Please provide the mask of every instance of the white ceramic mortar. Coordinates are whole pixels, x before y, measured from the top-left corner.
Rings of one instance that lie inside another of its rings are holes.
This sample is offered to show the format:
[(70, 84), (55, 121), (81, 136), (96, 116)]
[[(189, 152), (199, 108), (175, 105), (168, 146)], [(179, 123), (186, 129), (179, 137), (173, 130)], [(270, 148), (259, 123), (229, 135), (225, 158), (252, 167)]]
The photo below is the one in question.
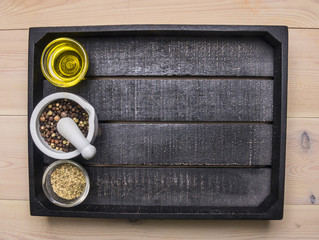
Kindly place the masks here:
[(41, 135), (39, 118), (45, 107), (49, 105), (50, 103), (55, 101), (59, 99), (69, 99), (75, 102), (81, 106), (88, 114), (89, 118), (89, 129), (88, 134), (86, 139), (87, 139), (89, 143), (93, 143), (97, 135), (98, 131), (98, 121), (97, 116), (93, 107), (86, 100), (81, 97), (77, 95), (65, 92), (58, 92), (60, 93), (55, 93), (48, 96), (41, 100), (38, 104), (34, 109), (30, 121), (30, 130), (32, 138), (37, 147), (45, 154), (50, 157), (57, 159), (70, 159), (75, 157), (80, 154), (80, 150), (75, 150), (71, 152), (64, 152), (51, 148)]

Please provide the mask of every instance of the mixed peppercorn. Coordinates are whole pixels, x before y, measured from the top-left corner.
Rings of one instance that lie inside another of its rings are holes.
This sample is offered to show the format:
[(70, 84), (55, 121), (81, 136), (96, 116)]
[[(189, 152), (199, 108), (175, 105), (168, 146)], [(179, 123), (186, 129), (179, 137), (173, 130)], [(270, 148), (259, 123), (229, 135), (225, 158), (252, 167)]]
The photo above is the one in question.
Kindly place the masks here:
[(88, 115), (86, 111), (79, 105), (73, 101), (68, 99), (59, 99), (53, 102), (52, 102), (45, 108), (40, 116), (39, 120), (40, 124), (40, 131), (41, 135), (51, 148), (61, 151), (66, 152), (74, 151), (75, 147), (68, 141), (59, 134), (57, 130), (57, 124), (60, 119), (66, 117), (72, 118), (86, 138), (89, 130), (89, 126)]

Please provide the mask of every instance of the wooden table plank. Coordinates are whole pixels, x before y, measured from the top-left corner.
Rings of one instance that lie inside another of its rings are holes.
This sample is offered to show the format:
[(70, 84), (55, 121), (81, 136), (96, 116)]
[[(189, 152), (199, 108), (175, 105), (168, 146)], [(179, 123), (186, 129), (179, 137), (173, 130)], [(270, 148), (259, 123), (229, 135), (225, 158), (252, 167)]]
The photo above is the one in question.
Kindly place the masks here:
[(27, 67), (28, 59), (27, 61), (28, 39), (28, 31), (24, 30), (15, 30), (13, 31), (0, 31), (0, 115), (26, 115), (27, 111)]
[[(319, 190), (318, 186), (319, 178), (318, 166), (319, 152), (319, 119), (315, 118), (306, 119), (304, 118), (297, 118), (295, 119), (288, 119), (287, 149), (286, 168), (286, 178), (285, 203), (292, 204), (319, 204)], [(18, 117), (7, 116), (9, 117), (0, 116), (0, 131), (3, 135), (0, 139), (0, 199), (28, 199), (28, 185), (27, 148), (27, 117), (24, 116)]]
[(286, 205), (284, 213), (284, 219), (281, 221), (254, 221), (248, 220), (242, 221), (226, 220), (218, 221), (214, 220), (210, 221), (206, 220), (140, 220), (133, 222), (123, 219), (97, 219), (75, 218), (60, 218), (38, 217), (30, 216), (29, 211), (29, 203), (26, 201), (14, 201), (0, 200), (0, 230), (1, 238), (8, 240), (19, 239), (28, 239), (33, 240), (52, 239), (74, 239), (78, 240), (83, 239), (136, 239), (140, 240), (149, 239), (212, 239), (212, 235), (215, 239), (232, 239), (236, 240), (247, 239), (288, 239), (318, 239), (319, 231), (318, 225), (319, 219), (319, 206)]
[[(27, 71), (21, 71), (9, 70), (11, 71), (0, 70), (0, 116), (7, 115), (18, 115), (22, 116), (27, 114), (27, 84), (28, 80), (27, 75)], [(0, 66), (2, 63), (2, 57), (0, 54)]]
[(288, 70), (288, 117), (319, 117), (319, 83), (318, 79), (319, 71), (319, 29), (314, 29), (310, 30), (289, 30), (289, 37)]
[(1, 116), (0, 119), (0, 133), (1, 131), (0, 146), (1, 151), (0, 156), (0, 199), (28, 199), (29, 195), (28, 180), (29, 182), (28, 173), (28, 159), (27, 152), (28, 154), (27, 141), (27, 118), (19, 116), (17, 117), (9, 116), (11, 117), (5, 117)]
[(319, 204), (319, 185), (318, 187), (319, 178), (319, 118), (294, 118), (292, 119), (288, 119), (287, 125), (288, 129), (287, 134), (286, 170), (285, 202), (289, 204)]
[(5, 54), (27, 54), (28, 52), (28, 31), (26, 30), (13, 30), (9, 31), (4, 30), (0, 31), (0, 55)]
[[(313, 29), (309, 30), (297, 29), (289, 29), (289, 62), (288, 91), (288, 117), (319, 117), (319, 93), (319, 81), (316, 80), (319, 73), (319, 30)], [(28, 31), (14, 30), (12, 31), (0, 31), (0, 114), (3, 115), (26, 115), (27, 111), (26, 105), (27, 97), (27, 40)], [(19, 55), (9, 57), (9, 55)]]
[(314, 28), (319, 27), (319, 11), (318, 2), (309, 0), (300, 1), (296, 0), (290, 1), (259, 1), (255, 0), (251, 1), (232, 0), (222, 1), (212, 1), (208, 0), (190, 1), (174, 0), (176, 1), (164, 0), (156, 2), (144, 0), (136, 1), (122, 1), (112, 0), (104, 1), (100, 0), (84, 1), (49, 1), (51, 0), (33, 2), (17, 0), (11, 1), (1, 1), (0, 8), (0, 29), (28, 28), (34, 26), (50, 26), (83, 25), (120, 24), (139, 24), (143, 23), (154, 24), (232, 24), (259, 25), (287, 25), (291, 27), (303, 27)]

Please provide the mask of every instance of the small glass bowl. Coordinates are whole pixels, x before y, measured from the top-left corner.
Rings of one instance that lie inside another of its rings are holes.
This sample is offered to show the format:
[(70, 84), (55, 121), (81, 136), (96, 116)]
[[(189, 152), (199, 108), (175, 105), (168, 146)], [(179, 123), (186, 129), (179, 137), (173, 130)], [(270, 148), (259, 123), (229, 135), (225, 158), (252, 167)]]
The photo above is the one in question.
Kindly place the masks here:
[(73, 39), (64, 37), (63, 38), (59, 38), (52, 41), (46, 46), (42, 53), (40, 63), (42, 72), (45, 78), (52, 84), (59, 87), (64, 87), (64, 88), (73, 86), (83, 80), (87, 72), (89, 64), (88, 56), (86, 51), (84, 47), (77, 41)]
[[(79, 164), (73, 161), (69, 160), (58, 160), (49, 165), (45, 171), (43, 175), (42, 182), (42, 187), (45, 194), (48, 199), (53, 203), (58, 206), (63, 207), (73, 207), (83, 202), (87, 196), (89, 192), (90, 186), (90, 182), (88, 174), (86, 170)], [(64, 199), (58, 196), (53, 190), (51, 183), (51, 175), (52, 173), (55, 169), (64, 164), (70, 164), (74, 166), (79, 168), (81, 170), (85, 177), (86, 185), (84, 190), (82, 194), (78, 197), (74, 199), (70, 200)]]

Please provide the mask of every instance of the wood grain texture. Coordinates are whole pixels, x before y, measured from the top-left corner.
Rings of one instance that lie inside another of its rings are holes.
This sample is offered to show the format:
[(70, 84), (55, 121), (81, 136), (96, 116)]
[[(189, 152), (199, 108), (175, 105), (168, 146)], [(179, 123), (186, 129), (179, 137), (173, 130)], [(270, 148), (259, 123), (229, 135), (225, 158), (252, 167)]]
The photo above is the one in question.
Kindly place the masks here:
[[(136, 167), (130, 168), (96, 167), (87, 167), (90, 178), (91, 187), (90, 192), (84, 204), (93, 205), (118, 205), (119, 213), (122, 206), (146, 206), (146, 212), (156, 212), (155, 206), (161, 207), (170, 206), (176, 206), (180, 207), (185, 206), (208, 206), (221, 207), (228, 206), (249, 207), (258, 206), (270, 193), (270, 186), (271, 168), (161, 168), (142, 168)], [(187, 212), (185, 208), (181, 211)]]
[(119, 37), (77, 38), (87, 51), (90, 63), (87, 76), (192, 76), (255, 76), (272, 77), (274, 74), (274, 48), (260, 38), (255, 38), (242, 37), (238, 38), (216, 37), (197, 37), (190, 33), (187, 38), (179, 36), (149, 36)]
[[(316, 93), (319, 91), (319, 81), (316, 80), (319, 73), (319, 53), (318, 49), (319, 35), (319, 30), (313, 29), (309, 30), (301, 29), (289, 29), (289, 62), (288, 91), (288, 117), (319, 117), (319, 94)], [(27, 111), (26, 105), (27, 99), (27, 40), (28, 32), (24, 30), (16, 30), (12, 31), (0, 31), (0, 70), (0, 115), (26, 115)], [(12, 54), (20, 56), (5, 57)], [(19, 66), (16, 70), (13, 65)]]
[(288, 74), (288, 117), (319, 117), (319, 83), (318, 79), (319, 71), (319, 29), (314, 29), (312, 30), (293, 30), (289, 31), (289, 39), (290, 43), (289, 47)]
[(319, 204), (319, 188), (318, 186), (319, 178), (319, 119), (317, 118), (312, 119), (298, 118), (288, 119), (287, 146), (286, 171), (286, 203), (291, 204)]
[(28, 28), (35, 26), (54, 26), (77, 25), (130, 24), (217, 24), (270, 25), (287, 25), (290, 27), (307, 27), (314, 28), (319, 26), (319, 9), (318, 2), (309, 0), (301, 1), (296, 0), (290, 1), (281, 0), (279, 1), (265, 1), (251, 0), (243, 1), (239, 0), (215, 1), (206, 0), (192, 1), (187, 1), (177, 0), (173, 1), (165, 0), (157, 2), (144, 0), (132, 1), (122, 1), (110, 0), (106, 1), (98, 0), (87, 1), (83, 0), (79, 1), (40, 1), (3, 0), (0, 5), (0, 29)]
[(163, 239), (213, 239), (232, 239), (236, 240), (243, 239), (272, 239), (276, 240), (293, 239), (317, 239), (319, 234), (318, 224), (319, 220), (319, 206), (297, 206), (287, 205), (284, 212), (285, 218), (281, 221), (229, 221), (225, 220), (221, 221), (193, 220), (139, 220), (136, 222), (132, 222), (122, 219), (97, 219), (75, 218), (66, 218), (32, 217), (29, 213), (29, 203), (26, 201), (12, 201), (0, 200), (0, 239), (12, 240), (19, 239), (31, 240), (56, 239), (62, 240), (67, 239), (94, 239), (98, 240), (111, 239), (135, 239), (141, 240), (152, 239), (156, 240)]
[(0, 199), (28, 199), (29, 194), (28, 191), (28, 180), (27, 141), (27, 117), (4, 117), (0, 116), (0, 130), (1, 134), (0, 143), (1, 148), (0, 159)]
[[(319, 139), (318, 119), (314, 118), (307, 119), (303, 118), (298, 118), (294, 119), (288, 119), (287, 142), (286, 173), (285, 204), (319, 204), (318, 198), (319, 194), (318, 184), (319, 150), (317, 152)], [(0, 130), (3, 134), (1, 139), (0, 150), (0, 199), (28, 199), (27, 154), (27, 116), (17, 117), (7, 116), (9, 117), (0, 116)], [(13, 146), (12, 143), (17, 141), (16, 145)], [(307, 148), (309, 142), (311, 144), (309, 149)], [(302, 145), (300, 139), (304, 139)], [(8, 188), (8, 184), (13, 187)], [(308, 133), (305, 136), (304, 132)], [(8, 183), (8, 178), (11, 181)]]
[[(131, 123), (124, 124), (120, 123), (103, 123), (99, 125), (100, 130), (100, 134), (94, 144), (97, 149), (97, 155), (88, 162), (80, 157), (76, 160), (83, 164), (126, 165), (200, 165), (223, 165), (260, 166), (271, 165), (272, 145), (272, 124), (212, 124), (186, 123), (182, 124), (170, 123), (141, 124)], [(44, 155), (44, 163), (50, 163), (56, 161)]]
[(20, 55), (25, 54), (25, 56), (28, 52), (28, 31), (26, 30), (21, 30), (3, 31), (4, 30), (0, 31), (0, 55), (7, 54), (11, 54), (16, 55), (16, 54)]
[(0, 31), (0, 115), (26, 115), (27, 111), (27, 68), (28, 62), (27, 57), (28, 41), (28, 32), (26, 31), (16, 30), (18, 31)]
[(262, 121), (269, 122), (273, 120), (273, 80), (256, 80), (246, 79), (236, 80), (203, 78), (199, 79), (160, 79), (162, 78), (141, 79), (137, 78), (129, 79), (122, 78), (118, 79), (110, 79), (96, 80), (90, 79), (83, 81), (73, 88), (66, 89), (55, 87), (44, 79), (43, 95), (46, 96), (55, 92), (65, 91), (78, 94), (87, 100), (95, 109), (100, 121)]

